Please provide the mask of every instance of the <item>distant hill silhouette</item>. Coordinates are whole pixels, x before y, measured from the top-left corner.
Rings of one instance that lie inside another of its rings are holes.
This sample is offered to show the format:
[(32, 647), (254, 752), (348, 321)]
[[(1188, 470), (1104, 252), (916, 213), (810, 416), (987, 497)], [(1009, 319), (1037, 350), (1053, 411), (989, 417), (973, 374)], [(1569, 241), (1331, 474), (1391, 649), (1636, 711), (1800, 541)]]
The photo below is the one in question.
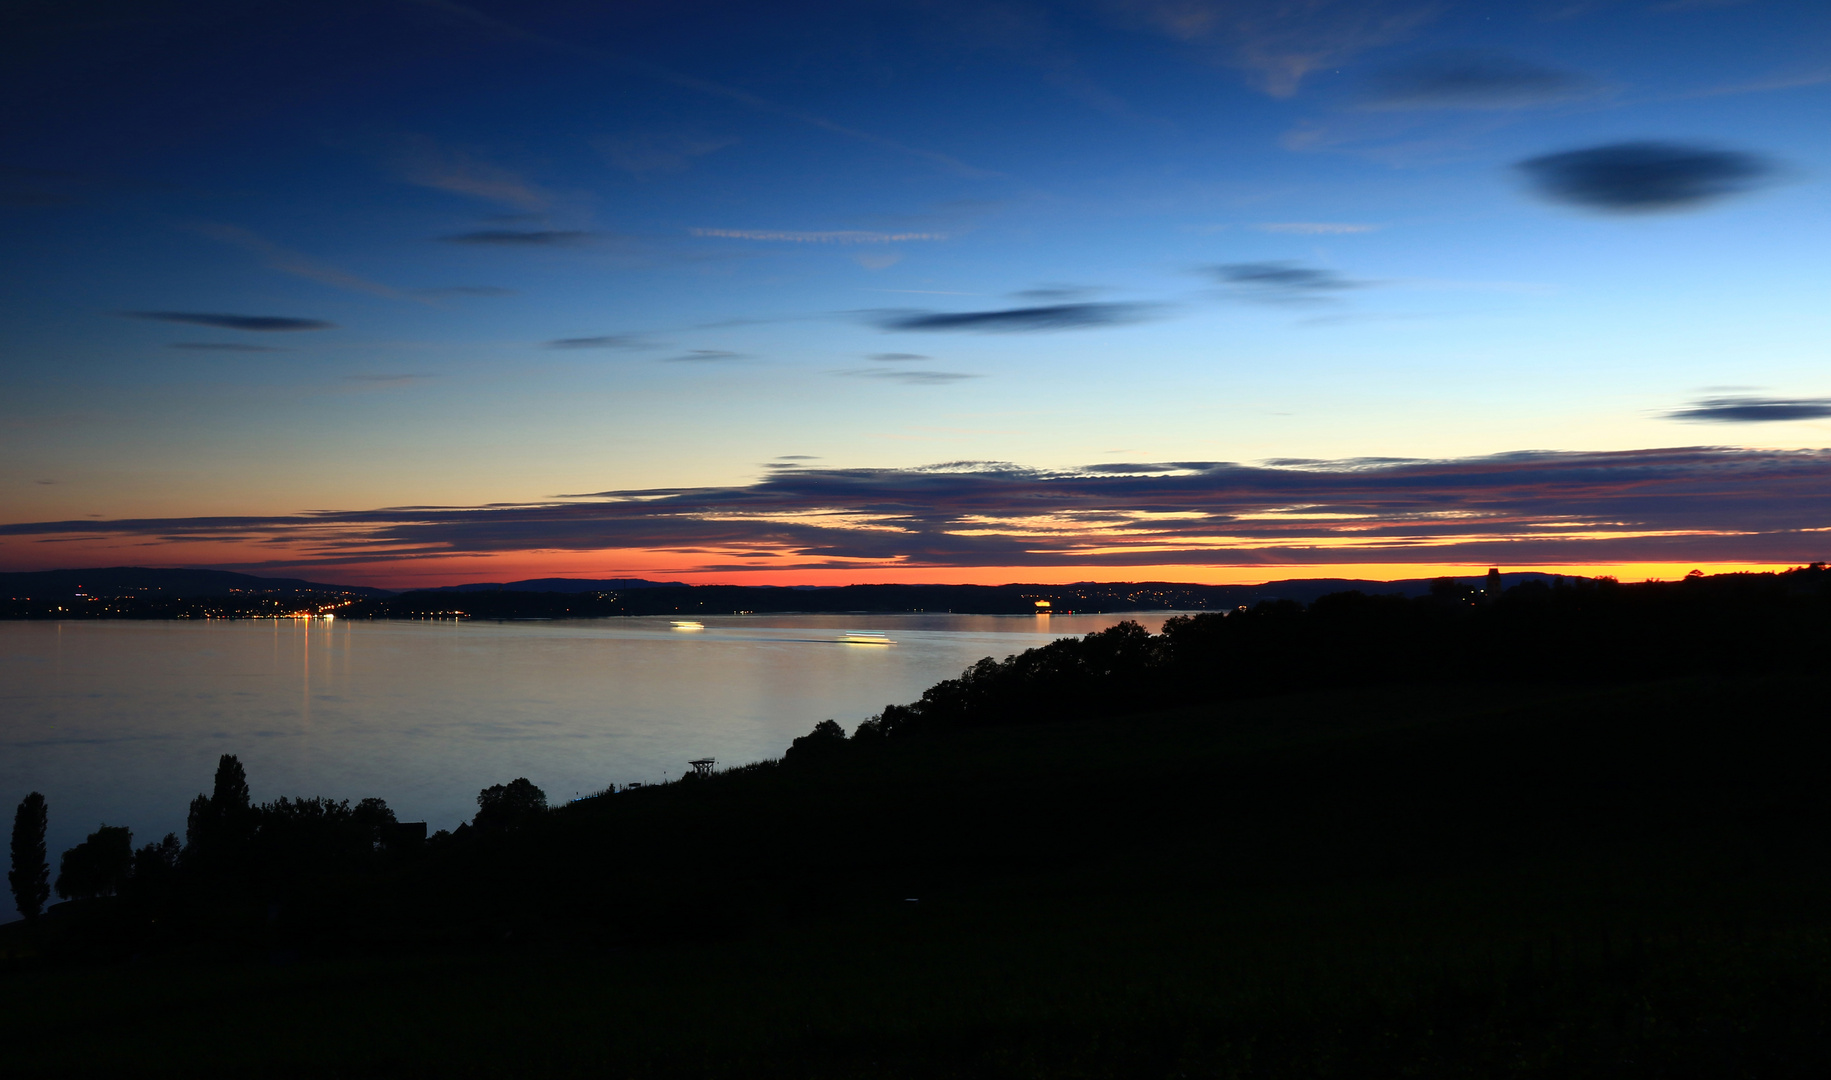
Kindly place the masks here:
[[(1381, 582), (1340, 579), (1312, 579), (1247, 586), (1220, 586), (1161, 582), (981, 585), (909, 584), (852, 585), (808, 590), (768, 586), (646, 584), (641, 589), (556, 591), (532, 588), (535, 583), (514, 583), (508, 586), (416, 591), (354, 605), (343, 614), (349, 618), (451, 616), (459, 603), (465, 616), (479, 618), (583, 618), (622, 615), (769, 613), (863, 614), (895, 613), (1010, 614), (1225, 610), (1270, 601), (1308, 603), (1331, 593), (1358, 591), (1373, 595), (1427, 596), (1435, 579)], [(1552, 581), (1553, 575), (1535, 573), (1502, 574), (1503, 587)], [(1459, 586), (1478, 589), (1485, 585), (1485, 577), (1455, 578)], [(465, 594), (462, 603), (454, 600), (454, 592)]]
[[(764, 613), (876, 614), (880, 613), (1037, 614), (1226, 610), (1268, 601), (1307, 603), (1334, 593), (1357, 591), (1372, 595), (1416, 597), (1430, 594), (1435, 578), (1384, 582), (1349, 579), (1301, 579), (1253, 585), (1210, 585), (1162, 582), (979, 585), (880, 584), (819, 587), (685, 584), (644, 579), (532, 579), (503, 583), (474, 583), (404, 592), (208, 570), (122, 568), (0, 574), (0, 618), (117, 618), (260, 617), (295, 613), (289, 597), (310, 601), (301, 609), (335, 611), (339, 617), (583, 618), (637, 615)], [(1553, 575), (1525, 572), (1502, 574), (1503, 587), (1553, 581)], [(1453, 579), (1461, 586), (1480, 590), (1486, 584), (1483, 575)]]
[(494, 591), (571, 593), (606, 592), (635, 589), (669, 587), (685, 588), (689, 586), (681, 582), (660, 582), (637, 578), (585, 579), (561, 578), (540, 578), (501, 583), (472, 583), (419, 590), (427, 592), (471, 592)]
[(306, 593), (336, 593), (361, 596), (389, 596), (395, 591), (379, 588), (321, 583), (292, 578), (274, 578), (217, 570), (113, 567), (92, 569), (0, 573), (0, 596), (60, 599), (73, 597), (79, 592), (95, 595), (115, 596), (154, 594), (166, 597), (217, 597), (245, 593), (287, 594)]

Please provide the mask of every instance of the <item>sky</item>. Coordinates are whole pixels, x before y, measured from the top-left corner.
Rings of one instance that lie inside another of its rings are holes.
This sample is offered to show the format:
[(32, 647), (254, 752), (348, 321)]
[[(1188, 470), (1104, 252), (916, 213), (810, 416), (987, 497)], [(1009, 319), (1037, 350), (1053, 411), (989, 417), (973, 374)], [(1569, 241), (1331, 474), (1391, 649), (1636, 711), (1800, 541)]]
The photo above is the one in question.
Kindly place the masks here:
[(1831, 200), (1831, 5), (1795, 0), (1391, 0), (1141, 0), (803, 3), (61, 2), (9, 6), (0, 65), (0, 571), (127, 565), (211, 567), (391, 588), (564, 575), (768, 584), (1420, 577), (1504, 567), (1643, 578), (1815, 562), (1831, 552)]

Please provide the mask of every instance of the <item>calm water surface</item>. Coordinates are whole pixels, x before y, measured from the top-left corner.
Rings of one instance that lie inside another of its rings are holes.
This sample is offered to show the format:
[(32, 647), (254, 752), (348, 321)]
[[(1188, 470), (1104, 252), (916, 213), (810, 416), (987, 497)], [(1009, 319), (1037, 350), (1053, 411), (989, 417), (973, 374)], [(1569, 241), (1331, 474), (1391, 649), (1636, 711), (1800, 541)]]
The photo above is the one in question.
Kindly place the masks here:
[[(0, 622), (0, 798), (7, 813), (28, 790), (41, 790), (50, 802), (52, 860), (101, 823), (131, 826), (138, 844), (182, 828), (188, 801), (209, 786), (218, 754), (239, 754), (257, 801), (285, 795), (381, 796), (405, 819), (448, 828), (471, 816), (479, 788), (526, 775), (558, 802), (615, 784), (678, 777), (689, 759), (710, 755), (729, 765), (780, 755), (791, 740), (829, 716), (850, 728), (888, 703), (902, 703), (985, 656), (1003, 657), (1069, 634), (1084, 634), (1132, 617), (1155, 633), (1167, 613), (1127, 616), (706, 616), (703, 630), (676, 630), (665, 617), (527, 622), (179, 621)], [(859, 630), (884, 632), (894, 645), (841, 644), (836, 638)]]

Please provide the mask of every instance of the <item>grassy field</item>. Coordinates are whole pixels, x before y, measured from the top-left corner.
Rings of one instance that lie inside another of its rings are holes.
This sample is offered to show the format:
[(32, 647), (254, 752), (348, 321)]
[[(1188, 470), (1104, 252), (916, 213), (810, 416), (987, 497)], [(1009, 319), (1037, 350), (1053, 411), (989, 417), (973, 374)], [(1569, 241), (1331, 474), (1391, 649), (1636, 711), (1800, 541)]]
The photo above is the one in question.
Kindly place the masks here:
[(93, 966), (19, 967), (0, 977), (0, 1053), (20, 1075), (140, 1071), (277, 1075), (550, 1073), (643, 1076), (1807, 1076), (1831, 1071), (1831, 867), (1822, 681), (1773, 678), (1586, 688), (1403, 688), (1263, 700), (1212, 710), (959, 733), (860, 751), (805, 767), (769, 766), (567, 808), (543, 846), (413, 880), (425, 889), (460, 873), (482, 899), (467, 907), (468, 943), (323, 948), (256, 961), (205, 961), (184, 950)]

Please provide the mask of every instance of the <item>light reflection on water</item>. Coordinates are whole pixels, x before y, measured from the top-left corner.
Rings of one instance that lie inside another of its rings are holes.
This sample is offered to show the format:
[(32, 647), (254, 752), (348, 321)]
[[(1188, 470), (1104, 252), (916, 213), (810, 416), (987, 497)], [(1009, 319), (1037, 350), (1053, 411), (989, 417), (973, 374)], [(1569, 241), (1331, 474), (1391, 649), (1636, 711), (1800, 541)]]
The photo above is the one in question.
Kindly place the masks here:
[[(101, 823), (130, 825), (139, 844), (182, 828), (189, 799), (209, 787), (217, 755), (240, 755), (257, 801), (285, 795), (382, 796), (405, 819), (449, 828), (473, 814), (475, 793), (486, 785), (526, 775), (558, 802), (617, 783), (678, 777), (690, 758), (713, 756), (726, 765), (779, 755), (791, 740), (828, 716), (850, 728), (888, 703), (904, 703), (984, 656), (1002, 657), (1065, 635), (1091, 632), (1131, 617), (1155, 632), (1168, 613), (1121, 616), (810, 615), (698, 617), (704, 629), (678, 633), (667, 618), (499, 622), (147, 621), (0, 622), (0, 805), (8, 814), (28, 790), (41, 790), (49, 800), (51, 861)], [(896, 645), (839, 642), (842, 634), (883, 631)]]

